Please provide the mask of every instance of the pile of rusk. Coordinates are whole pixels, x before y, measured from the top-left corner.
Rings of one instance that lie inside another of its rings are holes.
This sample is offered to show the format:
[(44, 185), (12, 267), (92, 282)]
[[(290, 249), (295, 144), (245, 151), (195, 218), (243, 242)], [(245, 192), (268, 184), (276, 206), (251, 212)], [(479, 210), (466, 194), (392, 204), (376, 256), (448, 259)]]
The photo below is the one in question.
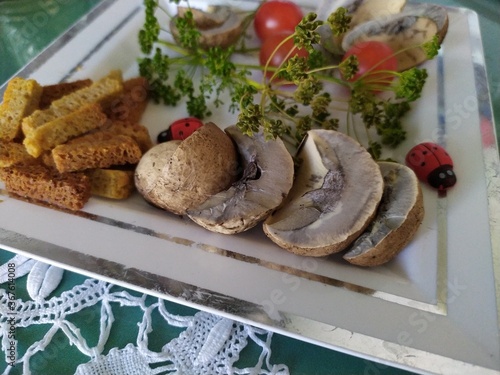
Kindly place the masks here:
[(114, 71), (95, 82), (89, 79), (44, 86), (32, 79), (14, 78), (8, 83), (0, 109), (0, 179), (10, 195), (71, 210), (80, 210), (92, 195), (115, 199), (126, 199), (134, 189), (134, 169), (141, 157), (152, 145), (149, 131), (139, 123), (147, 103), (147, 89), (145, 80), (138, 78), (123, 81), (121, 71)]

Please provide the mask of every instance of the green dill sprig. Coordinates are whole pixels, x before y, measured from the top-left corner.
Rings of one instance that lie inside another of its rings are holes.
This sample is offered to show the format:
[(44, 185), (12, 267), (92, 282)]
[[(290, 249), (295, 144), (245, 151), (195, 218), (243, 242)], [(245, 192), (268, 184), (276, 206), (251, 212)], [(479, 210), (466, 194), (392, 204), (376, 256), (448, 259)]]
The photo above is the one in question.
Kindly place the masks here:
[(401, 99), (405, 99), (410, 102), (417, 100), (420, 96), (426, 81), (428, 74), (426, 70), (414, 67), (401, 73), (398, 75), (399, 79), (396, 85), (395, 90), (396, 98)]
[[(276, 49), (292, 38), (296, 49), (307, 49), (308, 58), (293, 56), (294, 49), (279, 67), (271, 67), (269, 62), (261, 66), (234, 63), (232, 58), (235, 53), (248, 52), (242, 42), (238, 48), (202, 48), (199, 42), (201, 33), (195, 26), (192, 12), (186, 11), (184, 17), (176, 17), (175, 25), (179, 32), (177, 43), (161, 39), (160, 25), (155, 15), (160, 9), (157, 0), (144, 0), (145, 10), (145, 24), (138, 34), (141, 51), (146, 55), (139, 59), (139, 71), (149, 82), (152, 99), (172, 106), (184, 101), (189, 115), (202, 119), (212, 114), (213, 109), (228, 104), (230, 112), (238, 112), (237, 125), (243, 133), (250, 136), (262, 131), (267, 139), (281, 137), (298, 145), (309, 129), (318, 128), (340, 130), (340, 118), (345, 117), (347, 122), (345, 131), (357, 137), (363, 131), (366, 136), (366, 147), (376, 160), (381, 158), (384, 147), (397, 147), (406, 137), (403, 121), (413, 102), (420, 97), (427, 77), (427, 70), (419, 68), (413, 68), (403, 72), (391, 71), (378, 71), (373, 74), (367, 73), (355, 82), (350, 81), (358, 70), (358, 59), (353, 55), (339, 63), (328, 63), (318, 46), (321, 40), (318, 29), (327, 24), (337, 37), (349, 29), (351, 18), (345, 8), (339, 8), (324, 21), (318, 20), (316, 13), (308, 13), (291, 34)], [(420, 46), (431, 59), (439, 51), (439, 41), (437, 37)], [(335, 97), (330, 92), (332, 85), (341, 85), (351, 93), (347, 96)], [(252, 79), (251, 70), (262, 71), (262, 81), (258, 82)], [(223, 103), (222, 93), (228, 93), (231, 103)], [(251, 25), (252, 13), (245, 18), (245, 26)], [(401, 53), (416, 46), (411, 46), (396, 52)]]
[[(188, 10), (180, 17), (176, 17), (173, 21), (177, 30), (176, 44), (166, 39), (161, 39), (159, 22), (156, 13), (164, 10), (159, 6), (157, 0), (144, 0), (145, 22), (138, 36), (141, 51), (146, 55), (138, 60), (140, 75), (148, 79), (152, 99), (156, 102), (168, 105), (176, 105), (183, 99), (186, 103), (186, 109), (190, 115), (202, 119), (212, 115), (212, 105), (218, 107), (225, 104), (221, 98), (224, 91), (229, 91), (231, 100), (229, 104), (231, 110), (237, 110), (240, 106), (250, 103), (256, 92), (255, 86), (249, 83), (249, 71), (245, 68), (235, 66), (231, 61), (231, 56), (236, 52), (233, 47), (225, 49), (219, 47), (203, 48), (200, 43), (201, 33), (196, 27), (192, 11)], [(244, 21), (248, 27), (248, 17)], [(199, 82), (196, 86), (192, 82)], [(177, 3), (180, 1), (171, 1)]]
[(201, 33), (197, 28), (193, 27), (194, 23), (194, 17), (192, 12), (189, 10), (185, 12), (184, 17), (176, 17), (174, 22), (176, 27), (178, 31), (178, 42), (180, 46), (189, 50), (194, 51), (199, 48), (199, 44)]
[(343, 34), (349, 30), (350, 25), (352, 18), (348, 13), (347, 9), (343, 7), (339, 7), (337, 10), (331, 13), (327, 19), (327, 23), (330, 27), (334, 36), (339, 36)]
[(155, 14), (158, 4), (158, 0), (144, 0), (145, 18), (145, 22), (142, 29), (139, 32), (139, 42), (141, 49), (142, 53), (148, 54), (152, 51), (154, 44), (158, 41), (160, 30), (160, 26)]
[(428, 59), (432, 59), (437, 56), (440, 49), (440, 41), (438, 35), (434, 35), (432, 39), (428, 42), (424, 43), (422, 47), (426, 53)]
[(323, 25), (323, 21), (317, 20), (317, 15), (318, 14), (311, 12), (304, 16), (295, 29), (294, 38), (294, 43), (298, 48), (305, 49), (310, 53), (314, 51), (314, 46), (320, 43), (321, 37), (317, 30), (319, 26)]

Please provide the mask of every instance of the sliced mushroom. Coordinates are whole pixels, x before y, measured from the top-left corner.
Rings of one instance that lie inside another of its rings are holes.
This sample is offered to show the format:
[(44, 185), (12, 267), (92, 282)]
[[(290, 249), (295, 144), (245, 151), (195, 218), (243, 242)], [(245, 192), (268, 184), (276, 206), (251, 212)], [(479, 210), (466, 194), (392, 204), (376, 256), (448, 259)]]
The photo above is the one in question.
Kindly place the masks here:
[[(190, 9), (193, 13), (194, 20), (197, 27), (201, 33), (199, 41), (201, 48), (217, 47), (226, 48), (236, 43), (242, 34), (244, 25), (244, 17), (232, 11), (230, 7), (224, 6), (217, 6), (215, 7), (209, 7), (208, 11), (196, 9)], [(182, 17), (185, 13), (187, 9), (181, 7), (179, 14), (173, 17), (170, 22), (170, 30), (175, 40), (179, 43), (179, 31), (176, 25), (176, 21), (178, 17)]]
[[(346, 9), (348, 14), (352, 17), (349, 28), (351, 31), (361, 24), (374, 19), (382, 19), (401, 12), (406, 4), (406, 0), (395, 0), (391, 1), (383, 0), (343, 0), (339, 1), (323, 1), (317, 12), (320, 18), (326, 19), (333, 12), (342, 7)], [(342, 37), (335, 37), (328, 25), (323, 25), (318, 30), (321, 36), (321, 43), (325, 49), (332, 53), (342, 54), (346, 51), (342, 49)]]
[(292, 186), (294, 171), (294, 167), (292, 158), (281, 139), (271, 140), (266, 140), (262, 133), (256, 134), (252, 137), (245, 135), (235, 126), (231, 126), (226, 129), (226, 133), (232, 138), (236, 145), (240, 155), (243, 170), (242, 177), (227, 190), (217, 193), (199, 206), (188, 211), (188, 216), (198, 224), (211, 231), (228, 234), (240, 233), (253, 227), (259, 222), (267, 217), (270, 213), (280, 205)]
[(311, 130), (298, 153), (299, 166), (294, 184), (283, 206), (271, 215), (264, 223), (264, 231), (268, 237), (280, 246), (296, 254), (311, 256), (323, 256), (343, 250), (362, 233), (374, 216), (383, 193), (383, 179), (378, 165), (361, 145), (348, 136), (336, 131), (326, 130)]
[(218, 127), (212, 123), (207, 123), (183, 141), (177, 144), (172, 142), (162, 143), (150, 149), (141, 159), (136, 169), (135, 176), (135, 183), (138, 190), (145, 199), (154, 205), (177, 214), (185, 214), (187, 210), (200, 204), (213, 195), (228, 188), (236, 179), (238, 162), (236, 150), (231, 139)]
[(349, 247), (344, 259), (355, 265), (366, 266), (375, 266), (383, 264), (394, 258), (412, 240), (424, 217), (424, 210), (422, 192), (417, 177), (411, 169), (401, 164), (389, 162), (379, 162), (384, 181), (384, 193), (375, 218), (363, 234)]
[(437, 34), (439, 38), (439, 42), (441, 43), (445, 37), (447, 32), (449, 23), (448, 14), (445, 8), (441, 6), (433, 4), (425, 3), (419, 4), (407, 4), (404, 9), (404, 14), (407, 14), (415, 16), (423, 16), (427, 17), (431, 19), (436, 23), (438, 30)]
[(177, 7), (178, 11), (177, 15), (180, 17), (184, 17), (188, 11), (191, 11), (195, 25), (199, 30), (203, 30), (218, 27), (225, 23), (231, 14), (231, 9), (227, 6), (216, 6), (210, 5), (203, 9), (192, 8), (180, 6)]
[(427, 55), (421, 45), (429, 41), (437, 34), (441, 42), (447, 32), (448, 19), (446, 10), (442, 7), (431, 5), (413, 6), (397, 15), (383, 19), (378, 19), (367, 22), (360, 25), (348, 33), (344, 38), (342, 44), (342, 49), (347, 50), (356, 43), (366, 41), (376, 40), (386, 43), (395, 51), (404, 51), (396, 54), (398, 61), (398, 70), (401, 71), (411, 68), (427, 60)]

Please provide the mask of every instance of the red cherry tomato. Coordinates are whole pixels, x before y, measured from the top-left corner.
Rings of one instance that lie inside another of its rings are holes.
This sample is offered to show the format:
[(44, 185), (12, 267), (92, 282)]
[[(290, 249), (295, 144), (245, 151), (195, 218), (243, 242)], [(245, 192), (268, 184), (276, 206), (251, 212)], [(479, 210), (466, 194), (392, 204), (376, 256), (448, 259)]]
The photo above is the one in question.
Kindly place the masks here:
[(450, 188), (456, 184), (457, 179), (453, 169), (453, 160), (443, 147), (431, 142), (426, 142), (417, 145), (410, 150), (406, 156), (406, 163), (415, 173), (420, 180), (427, 183), (432, 187), (442, 191)]
[(358, 60), (358, 72), (349, 80), (353, 82), (361, 78), (371, 83), (376, 84), (386, 85), (390, 83), (394, 77), (390, 75), (382, 73), (382, 71), (397, 71), (397, 59), (394, 55), (394, 53), (390, 46), (382, 42), (374, 41), (364, 41), (366, 42), (355, 43), (346, 53), (343, 58), (343, 60), (354, 54)]
[(254, 27), (257, 35), (262, 42), (274, 34), (286, 32), (293, 33), (297, 24), (303, 19), (303, 13), (299, 6), (290, 1), (280, 0), (271, 0), (263, 3), (256, 12), (254, 19)]
[[(276, 34), (267, 38), (263, 43), (260, 50), (259, 57), (260, 65), (265, 66), (269, 62), (268, 66), (277, 68), (285, 61), (294, 56), (307, 57), (309, 53), (304, 49), (296, 48), (293, 39), (288, 40), (278, 48), (280, 44), (289, 34), (282, 33), (280, 34)], [(270, 71), (271, 72), (267, 72), (267, 77), (269, 78), (275, 73)]]
[(180, 119), (172, 123), (168, 129), (160, 133), (157, 138), (158, 143), (160, 143), (172, 140), (184, 140), (200, 127), (203, 126), (203, 122), (199, 119), (192, 117)]

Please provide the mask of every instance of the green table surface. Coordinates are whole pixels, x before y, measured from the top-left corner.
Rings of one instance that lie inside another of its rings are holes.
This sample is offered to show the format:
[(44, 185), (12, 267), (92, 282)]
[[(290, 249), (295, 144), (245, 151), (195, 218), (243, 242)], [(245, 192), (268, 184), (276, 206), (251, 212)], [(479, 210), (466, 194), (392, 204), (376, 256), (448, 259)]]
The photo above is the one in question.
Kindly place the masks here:
[[(0, 0), (0, 86), (4, 83), (99, 2), (101, 0), (25, 0), (5, 1)], [(289, 368), (291, 374), (330, 374), (409, 374), (409, 372), (345, 354), (280, 335), (274, 334), (272, 346), (272, 363), (285, 363)], [(500, 1), (487, 0), (455, 1), (440, 0), (435, 2), (443, 5), (465, 7), (475, 10), (479, 15), (489, 83), (497, 134), (499, 134), (500, 114), (500, 44), (497, 39), (500, 34)], [(72, 374), (79, 363), (88, 359), (75, 350), (68, 349), (68, 354), (54, 359), (40, 358), (37, 374)], [(109, 347), (123, 347), (135, 339), (135, 333), (130, 330), (124, 329), (110, 336)], [(61, 291), (69, 289), (74, 285), (82, 283), (85, 277), (76, 273), (66, 272), (63, 281), (58, 288)], [(171, 312), (182, 314), (193, 314), (197, 311), (168, 301), (168, 306)], [(116, 311), (115, 316), (121, 327), (127, 327), (127, 322), (134, 320), (128, 313)], [(25, 290), (25, 281), (20, 280), (18, 287), (18, 298), (29, 298)], [(242, 364), (256, 354), (256, 349), (248, 348), (241, 357)], [(13, 254), (0, 249), (0, 264), (6, 262)], [(168, 326), (170, 331), (166, 330), (165, 335), (177, 336), (180, 331)], [(14, 368), (11, 374), (21, 374), (21, 369)], [(0, 362), (0, 371), (4, 371), (7, 364)], [(89, 317), (81, 317), (82, 322)], [(96, 318), (95, 324), (100, 324)]]

